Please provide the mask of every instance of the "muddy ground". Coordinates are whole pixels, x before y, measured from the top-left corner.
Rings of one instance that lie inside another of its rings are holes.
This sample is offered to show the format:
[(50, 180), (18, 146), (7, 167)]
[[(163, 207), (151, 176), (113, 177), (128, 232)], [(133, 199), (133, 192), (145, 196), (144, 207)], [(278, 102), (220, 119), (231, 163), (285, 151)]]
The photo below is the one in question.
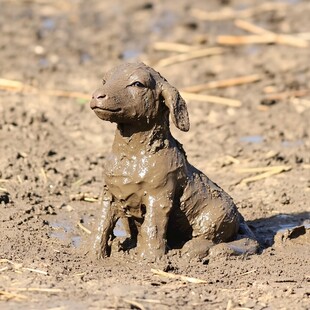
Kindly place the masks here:
[[(282, 44), (253, 44), (226, 48), (223, 54), (177, 63), (164, 67), (157, 65), (159, 60), (177, 53), (153, 50), (154, 43), (159, 41), (183, 43), (203, 48), (216, 46), (217, 35), (249, 35), (234, 25), (234, 18), (217, 21), (204, 21), (193, 15), (192, 7), (203, 11), (219, 11), (229, 7), (238, 10), (255, 7), (262, 1), (142, 1), (20, 0), (1, 0), (0, 25), (0, 78), (19, 81), (33, 87), (8, 85), (1, 87), (0, 121), (0, 309), (309, 309), (309, 234), (303, 228), (290, 233), (284, 230), (309, 222), (310, 174), (310, 95), (305, 90), (310, 90), (310, 49)], [(173, 128), (174, 135), (184, 146), (190, 161), (231, 194), (261, 244), (260, 254), (251, 256), (231, 257), (221, 256), (190, 263), (176, 255), (155, 263), (144, 262), (125, 254), (99, 261), (91, 257), (91, 244), (100, 208), (97, 201), (102, 185), (102, 167), (113, 140), (114, 125), (100, 121), (88, 107), (87, 98), (99, 84), (103, 73), (118, 63), (142, 60), (159, 70), (178, 89), (201, 83), (252, 74), (260, 74), (259, 82), (238, 86), (208, 90), (205, 94), (235, 99), (243, 102), (239, 108), (206, 102), (188, 101), (191, 124), (190, 133), (182, 133)], [(241, 17), (274, 32), (293, 34), (310, 32), (310, 2), (304, 1), (272, 1), (288, 5), (284, 8)], [(241, 180), (266, 172), (240, 172), (241, 168), (268, 167), (283, 166), (281, 173), (263, 175), (263, 178), (246, 183)], [(202, 285), (155, 275), (151, 268), (206, 280)], [(68, 98), (51, 89), (86, 94)], [(270, 99), (266, 93), (289, 92), (293, 95)]]

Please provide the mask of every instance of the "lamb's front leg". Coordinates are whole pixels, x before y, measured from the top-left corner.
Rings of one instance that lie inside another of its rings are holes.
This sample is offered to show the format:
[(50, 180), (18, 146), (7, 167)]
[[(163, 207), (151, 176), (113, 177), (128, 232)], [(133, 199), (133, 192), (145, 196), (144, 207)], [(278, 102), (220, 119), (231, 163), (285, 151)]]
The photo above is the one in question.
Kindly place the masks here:
[(117, 213), (117, 209), (114, 205), (112, 198), (105, 190), (103, 194), (102, 205), (102, 211), (100, 220), (97, 233), (95, 238), (94, 245), (95, 254), (98, 259), (103, 258), (109, 256), (110, 252), (109, 240), (113, 234), (113, 230), (118, 219)]
[(166, 193), (166, 195), (162, 193), (159, 198), (155, 195), (148, 195), (146, 201), (146, 212), (144, 216), (144, 221), (141, 227), (140, 233), (138, 237), (138, 252), (141, 257), (149, 259), (154, 259), (158, 258), (162, 256), (166, 253), (166, 249), (167, 243), (166, 236), (167, 228), (169, 217), (170, 212), (172, 208), (173, 201), (171, 197), (171, 193)]

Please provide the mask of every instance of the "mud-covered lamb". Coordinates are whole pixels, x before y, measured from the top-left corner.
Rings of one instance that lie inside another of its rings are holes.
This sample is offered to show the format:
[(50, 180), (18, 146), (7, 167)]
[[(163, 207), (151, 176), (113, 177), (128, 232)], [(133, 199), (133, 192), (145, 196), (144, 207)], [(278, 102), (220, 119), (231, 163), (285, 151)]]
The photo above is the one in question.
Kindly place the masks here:
[(205, 175), (188, 163), (185, 152), (179, 142), (172, 137), (169, 127), (169, 113), (176, 127), (183, 131), (188, 131), (190, 126), (186, 104), (177, 90), (166, 81), (158, 72), (142, 63), (120, 65), (106, 74), (101, 87), (93, 94), (90, 107), (100, 119), (117, 123), (117, 128), (111, 154), (107, 157), (104, 172), (105, 183), (103, 193), (103, 211), (95, 246), (97, 257), (107, 257), (110, 253), (110, 242), (113, 238), (113, 230), (119, 218), (127, 222), (131, 240), (136, 244), (138, 252), (142, 257), (153, 259), (163, 256), (170, 248), (183, 248), (183, 251), (191, 255), (206, 256), (212, 245), (227, 241), (226, 248), (232, 251), (237, 248), (233, 240), (242, 239), (242, 245), (255, 238), (239, 213), (231, 197)]

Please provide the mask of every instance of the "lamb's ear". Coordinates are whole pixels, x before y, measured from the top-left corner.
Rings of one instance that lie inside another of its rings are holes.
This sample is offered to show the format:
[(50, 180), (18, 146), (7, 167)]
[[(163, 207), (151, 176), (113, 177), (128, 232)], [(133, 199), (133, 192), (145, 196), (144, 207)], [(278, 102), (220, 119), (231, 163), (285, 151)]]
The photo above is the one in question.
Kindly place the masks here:
[(173, 122), (177, 128), (183, 131), (188, 131), (190, 127), (190, 125), (188, 113), (185, 101), (184, 100), (181, 96), (177, 89), (169, 84), (169, 83), (165, 81), (162, 85), (162, 93), (161, 93), (164, 99), (165, 103), (165, 104), (169, 109), (171, 117), (173, 121)]

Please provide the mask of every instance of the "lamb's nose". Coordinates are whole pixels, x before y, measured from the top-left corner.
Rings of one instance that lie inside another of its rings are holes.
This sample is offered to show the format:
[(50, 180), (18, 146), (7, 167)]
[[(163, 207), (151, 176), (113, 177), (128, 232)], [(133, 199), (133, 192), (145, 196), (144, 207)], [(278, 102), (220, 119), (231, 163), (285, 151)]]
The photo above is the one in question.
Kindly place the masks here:
[(107, 97), (106, 94), (103, 94), (99, 93), (99, 94), (95, 92), (92, 96), (93, 101), (94, 100), (97, 99), (98, 100), (103, 99)]
[(108, 96), (106, 95), (104, 90), (100, 88), (98, 89), (94, 92), (92, 96), (92, 100), (96, 100), (99, 101), (105, 99), (107, 99)]
[(93, 93), (92, 98), (90, 102), (90, 106), (92, 110), (93, 109), (97, 107), (103, 107), (101, 106), (105, 103), (103, 102), (108, 99), (108, 97), (104, 92), (103, 90), (99, 89)]
[(99, 94), (101, 95), (97, 95), (96, 99), (98, 100), (99, 99), (103, 99), (107, 96), (104, 94)]

